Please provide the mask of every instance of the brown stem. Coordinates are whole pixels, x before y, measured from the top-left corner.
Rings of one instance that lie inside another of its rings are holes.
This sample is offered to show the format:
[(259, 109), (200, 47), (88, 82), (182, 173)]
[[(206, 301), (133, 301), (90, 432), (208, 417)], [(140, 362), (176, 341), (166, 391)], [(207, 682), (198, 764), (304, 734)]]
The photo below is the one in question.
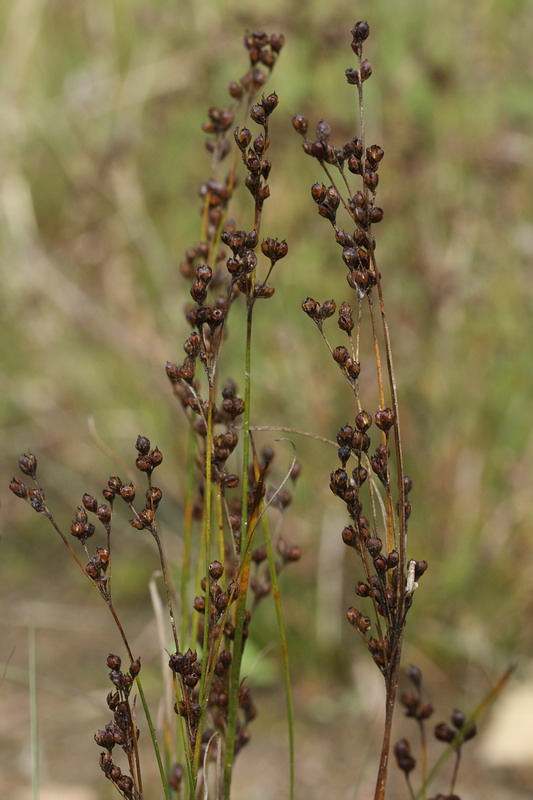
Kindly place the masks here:
[(386, 679), (385, 721), (380, 759), (375, 789), (374, 800), (384, 800), (387, 784), (388, 768), (392, 729), (392, 725), (399, 680), (400, 661), (403, 635), (403, 629), (399, 635), (399, 639), (397, 647), (392, 659)]

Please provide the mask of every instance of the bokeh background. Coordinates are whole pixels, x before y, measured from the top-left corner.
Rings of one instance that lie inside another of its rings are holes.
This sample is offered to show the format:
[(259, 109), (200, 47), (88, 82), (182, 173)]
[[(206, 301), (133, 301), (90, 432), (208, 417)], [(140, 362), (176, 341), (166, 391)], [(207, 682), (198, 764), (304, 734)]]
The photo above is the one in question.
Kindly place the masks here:
[[(84, 490), (96, 492), (124, 461), (131, 465), (137, 433), (147, 434), (166, 454), (159, 478), (167, 499), (163, 527), (171, 552), (179, 552), (187, 430), (164, 377), (164, 361), (179, 360), (186, 327), (181, 311), (189, 290), (177, 267), (184, 249), (198, 239), (200, 221), (197, 188), (210, 169), (200, 129), (207, 107), (226, 103), (226, 83), (244, 73), (243, 30), (284, 31), (288, 42), (271, 82), (281, 99), (272, 124), (272, 197), (265, 211), (264, 232), (288, 240), (291, 254), (279, 267), (276, 295), (257, 313), (253, 410), (255, 424), (292, 426), (330, 437), (352, 414), (349, 394), (313, 326), (298, 307), (304, 297), (345, 299), (344, 268), (327, 224), (317, 218), (308, 187), (322, 175), (302, 152), (289, 120), (296, 111), (328, 120), (339, 143), (357, 133), (355, 98), (342, 73), (352, 64), (349, 29), (358, 18), (368, 18), (373, 33), (365, 51), (375, 70), (366, 94), (368, 137), (385, 148), (379, 195), (386, 216), (377, 233), (401, 402), (407, 468), (414, 481), (411, 553), (431, 563), (411, 615), (403, 660), (420, 665), (439, 721), (456, 705), (469, 711), (510, 663), (518, 664), (512, 683), (467, 750), (459, 793), (466, 799), (530, 797), (533, 785), (533, 572), (532, 435), (533, 247), (533, 7), (527, 0), (372, 0), (276, 0), (249, 2), (241, 0), (5, 0), (0, 6), (0, 129), (1, 477), (0, 794), (14, 800), (30, 797), (28, 625), (36, 635), (42, 798), (81, 800), (112, 797), (112, 788), (100, 775), (92, 733), (107, 720), (105, 655), (118, 647), (114, 630), (49, 527), (5, 489), (21, 451), (32, 449), (57, 518), (66, 526)], [(320, 443), (294, 439), (304, 469), (284, 533), (304, 550), (302, 561), (283, 578), (297, 709), (299, 797), (370, 797), (381, 683), (343, 614), (352, 601), (356, 564), (339, 540), (345, 517), (327, 485), (336, 456)], [(286, 793), (286, 734), (272, 609), (265, 603), (253, 629), (249, 669), (261, 711), (237, 771), (236, 800), (266, 800)], [(150, 695), (157, 698), (159, 657), (147, 584), (157, 563), (152, 546), (124, 523), (114, 589), (145, 668)], [(235, 349), (223, 367), (240, 382), (239, 322), (234, 322)], [(393, 773), (390, 798), (407, 797), (402, 781)], [(415, 736), (409, 721), (397, 714), (397, 735)], [(280, 471), (291, 460), (290, 446), (279, 444)], [(236, 216), (247, 199), (237, 195)]]

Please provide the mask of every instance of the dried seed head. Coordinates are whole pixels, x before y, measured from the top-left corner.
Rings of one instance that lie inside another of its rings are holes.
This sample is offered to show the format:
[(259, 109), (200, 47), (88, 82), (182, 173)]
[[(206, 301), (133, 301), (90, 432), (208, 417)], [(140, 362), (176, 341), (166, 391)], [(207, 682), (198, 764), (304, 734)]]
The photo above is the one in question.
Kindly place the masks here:
[(125, 484), (120, 488), (119, 493), (122, 498), (128, 503), (132, 503), (135, 498), (136, 491), (136, 487), (132, 483), (128, 484)]
[(352, 68), (345, 69), (345, 75), (347, 80), (350, 85), (359, 85), (359, 74), (357, 70)]
[(425, 702), (420, 705), (418, 709), (417, 715), (417, 719), (422, 721), (428, 719), (432, 716), (434, 712), (434, 708), (432, 704), (428, 702)]
[(83, 505), (87, 510), (95, 513), (98, 507), (98, 503), (95, 497), (87, 493), (85, 493), (82, 498)]
[(351, 30), (354, 42), (361, 43), (367, 39), (369, 35), (370, 31), (370, 27), (367, 21), (358, 21), (355, 25)]
[(17, 496), (25, 500), (28, 496), (28, 490), (25, 484), (21, 480), (16, 477), (13, 477), (9, 485), (10, 490)]
[(406, 674), (409, 679), (414, 686), (420, 691), (422, 684), (422, 674), (421, 669), (414, 665), (410, 665), (407, 669)]
[(267, 112), (262, 104), (256, 104), (252, 106), (250, 112), (250, 116), (252, 120), (261, 125), (265, 125), (267, 121), (268, 116)]
[(348, 350), (343, 346), (338, 346), (332, 350), (332, 355), (333, 359), (340, 365), (344, 365), (347, 360), (349, 356)]
[(99, 520), (104, 524), (108, 524), (111, 519), (112, 513), (111, 509), (107, 504), (103, 504), (99, 506), (96, 512)]
[(358, 627), (358, 622), (361, 615), (359, 611), (353, 607), (349, 607), (346, 613), (346, 616), (350, 624), (355, 627)]
[(380, 555), (382, 548), (382, 542), (380, 538), (376, 537), (371, 537), (366, 540), (366, 544), (369, 554), (374, 558)]
[(354, 325), (352, 308), (348, 303), (344, 302), (340, 306), (339, 312), (338, 325), (340, 329), (345, 331), (349, 334), (353, 329)]
[(361, 64), (359, 72), (360, 72), (360, 78), (362, 82), (366, 81), (372, 74), (372, 67), (369, 61), (365, 59)]
[(375, 422), (377, 427), (383, 431), (387, 433), (394, 424), (396, 419), (395, 412), (389, 408), (385, 408), (376, 412), (375, 417)]
[(263, 544), (263, 546), (256, 548), (252, 553), (252, 560), (257, 564), (262, 563), (267, 557), (267, 553), (266, 548)]
[(309, 317), (315, 321), (318, 321), (320, 317), (320, 304), (312, 298), (308, 297), (305, 301), (302, 301), (301, 305), (302, 309)]
[(301, 114), (297, 114), (292, 118), (292, 123), (295, 130), (303, 136), (305, 137), (307, 133), (308, 129), (308, 119)]
[(325, 185), (321, 183), (315, 183), (311, 188), (311, 195), (316, 204), (325, 202), (326, 197), (327, 189)]
[(320, 120), (317, 125), (316, 132), (316, 138), (318, 141), (325, 142), (330, 138), (331, 130), (329, 125), (325, 120)]
[(142, 435), (138, 435), (137, 440), (135, 446), (138, 452), (142, 455), (146, 455), (149, 451), (151, 446), (150, 441), (148, 438)]
[(209, 570), (209, 575), (213, 580), (218, 581), (222, 576), (224, 571), (224, 567), (220, 562), (216, 560), (210, 563)]
[(419, 560), (421, 561), (416, 561), (415, 568), (415, 580), (417, 580), (424, 574), (428, 567), (428, 563), (424, 560)]
[(107, 667), (112, 670), (119, 670), (121, 666), (121, 660), (119, 656), (114, 654), (109, 654), (107, 658)]
[(411, 753), (409, 742), (405, 739), (401, 739), (394, 745), (394, 753), (398, 767), (407, 776), (415, 768), (416, 762)]
[(163, 455), (157, 446), (149, 454), (150, 461), (153, 468), (155, 468), (161, 464), (163, 459)]
[(147, 507), (153, 507), (154, 511), (158, 506), (162, 498), (163, 493), (161, 489), (156, 486), (151, 486), (146, 492)]
[(237, 100), (241, 99), (243, 95), (243, 91), (242, 87), (239, 82), (231, 81), (228, 87), (228, 91), (231, 97)]
[(320, 317), (324, 320), (330, 317), (335, 313), (336, 309), (336, 303), (332, 298), (331, 300), (327, 300), (322, 304), (320, 312)]
[(33, 454), (29, 453), (27, 454), (22, 454), (19, 458), (19, 468), (23, 474), (31, 477), (35, 480), (36, 476), (37, 464), (37, 459)]
[(435, 726), (434, 733), (435, 738), (441, 741), (448, 742), (448, 743), (452, 742), (456, 735), (456, 733), (446, 722), (441, 722)]
[(137, 457), (135, 464), (138, 470), (142, 472), (151, 473), (153, 469), (153, 465), (152, 465), (150, 457), (147, 455), (142, 454)]

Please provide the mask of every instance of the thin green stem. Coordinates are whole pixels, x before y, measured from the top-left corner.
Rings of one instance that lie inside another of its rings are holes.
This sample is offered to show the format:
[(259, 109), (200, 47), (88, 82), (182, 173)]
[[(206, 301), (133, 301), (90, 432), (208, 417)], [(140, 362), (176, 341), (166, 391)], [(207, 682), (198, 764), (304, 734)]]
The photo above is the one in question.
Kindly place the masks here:
[(270, 529), (266, 515), (262, 515), (262, 525), (269, 569), (281, 647), (283, 676), (286, 699), (287, 718), (289, 741), (289, 800), (294, 800), (295, 780), (295, 748), (294, 725), (294, 716), (291, 681), (290, 676), (289, 652), (285, 624), (275, 559)]
[(243, 649), (243, 634), (246, 605), (248, 582), (252, 550), (248, 542), (250, 529), (248, 517), (248, 468), (250, 445), (250, 408), (251, 386), (251, 361), (252, 305), (248, 305), (245, 362), (245, 383), (244, 398), (245, 404), (243, 424), (242, 492), (241, 533), (241, 549), (242, 555), (240, 593), (238, 600), (229, 696), (228, 709), (226, 743), (224, 758), (224, 765), (223, 794), (224, 800), (230, 800), (230, 794), (235, 747), (235, 740), (237, 720), (238, 695)]
[(156, 731), (151, 716), (144, 692), (139, 676), (136, 676), (136, 682), (137, 688), (141, 702), (147, 722), (152, 743), (165, 796), (165, 800), (172, 800), (171, 794), (166, 775), (157, 738)]

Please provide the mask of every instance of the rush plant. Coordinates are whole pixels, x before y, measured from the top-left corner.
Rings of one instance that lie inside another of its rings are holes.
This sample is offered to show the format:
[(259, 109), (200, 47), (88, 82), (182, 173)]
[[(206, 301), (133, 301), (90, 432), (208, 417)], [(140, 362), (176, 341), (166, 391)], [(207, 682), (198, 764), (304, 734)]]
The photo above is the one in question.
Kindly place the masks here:
[[(257, 708), (242, 668), (243, 655), (257, 605), (271, 594), (280, 638), (289, 734), (289, 797), (295, 798), (293, 717), (286, 632), (279, 587), (280, 573), (300, 558), (300, 548), (282, 537), (280, 523), (292, 497), (291, 489), (301, 471), (294, 457), (274, 481), (272, 447), (256, 447), (252, 392), (254, 317), (267, 312), (281, 264), (289, 252), (286, 240), (264, 235), (263, 212), (270, 195), (270, 135), (279, 97), (265, 85), (284, 45), (284, 35), (253, 31), (243, 37), (250, 64), (243, 77), (229, 84), (230, 104), (210, 108), (203, 126), (211, 172), (200, 188), (201, 223), (198, 238), (185, 251), (180, 270), (190, 289), (184, 315), (190, 330), (183, 344), (184, 357), (166, 364), (166, 376), (187, 423), (187, 482), (180, 535), (182, 543), (180, 564), (169, 563), (158, 517), (164, 494), (155, 482), (165, 455), (142, 433), (133, 444), (137, 482), (113, 474), (106, 480), (100, 500), (92, 491), (83, 493), (66, 530), (49, 508), (33, 454), (27, 452), (18, 459), (23, 479), (13, 477), (9, 489), (49, 521), (82, 574), (107, 608), (118, 630), (122, 653), (109, 654), (106, 661), (112, 688), (106, 699), (111, 718), (95, 735), (101, 771), (125, 800), (145, 799), (135, 694), (142, 705), (159, 772), (163, 797), (230, 799), (235, 758), (247, 743)], [(405, 470), (392, 340), (385, 309), (386, 270), (378, 262), (375, 229), (385, 215), (378, 203), (379, 170), (385, 150), (367, 140), (363, 90), (373, 70), (363, 51), (371, 29), (361, 20), (351, 29), (355, 65), (346, 70), (359, 122), (357, 134), (339, 146), (332, 143), (329, 123), (319, 120), (312, 136), (308, 119), (299, 113), (292, 119), (306, 155), (315, 160), (325, 179), (311, 186), (312, 199), (339, 247), (347, 300), (305, 298), (301, 308), (314, 323), (352, 396), (352, 419), (341, 422), (336, 437), (337, 460), (328, 479), (331, 491), (344, 505), (347, 522), (340, 535), (360, 566), (354, 602), (345, 615), (383, 677), (385, 714), (373, 800), (386, 800), (393, 719), (399, 691), (401, 656), (409, 610), (427, 563), (410, 555), (408, 540), (412, 482)], [(126, 525), (121, 506), (136, 536), (153, 537), (162, 579), (160, 590), (151, 587), (156, 614), (165, 606), (169, 616), (160, 643), (169, 658), (163, 681), (172, 696), (157, 730), (141, 682), (141, 657), (131, 649), (126, 622), (118, 613), (112, 585), (117, 529)], [(434, 710), (423, 694), (421, 671), (412, 666), (407, 673), (413, 687), (399, 696), (406, 715), (417, 722), (421, 745), (420, 788), (415, 791), (411, 776), (416, 765), (408, 739), (396, 741), (393, 752), (411, 798), (426, 800), (429, 784), (449, 755), (456, 758), (448, 795), (439, 794), (432, 800), (460, 800), (455, 792), (462, 745), (475, 734), (475, 718), (505, 683), (507, 674), (470, 717), (457, 710), (434, 730), (447, 749), (431, 770), (428, 765), (426, 725)], [(228, 325), (238, 313), (244, 317), (245, 343), (240, 375), (225, 376), (223, 353), (235, 345)], [(249, 209), (238, 222), (230, 218), (230, 206), (238, 180), (243, 180)], [(275, 538), (269, 526), (276, 520)]]

